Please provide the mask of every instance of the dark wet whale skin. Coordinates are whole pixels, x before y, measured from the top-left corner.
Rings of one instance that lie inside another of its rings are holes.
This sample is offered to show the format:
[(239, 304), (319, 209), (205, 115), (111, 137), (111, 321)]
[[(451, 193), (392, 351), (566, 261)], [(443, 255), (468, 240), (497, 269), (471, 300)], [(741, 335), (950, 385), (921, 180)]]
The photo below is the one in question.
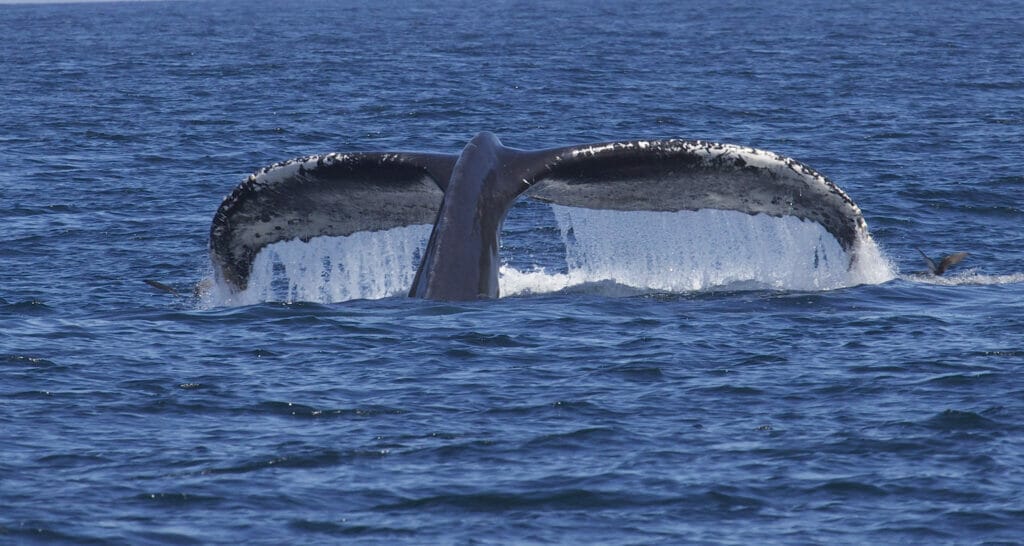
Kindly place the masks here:
[(499, 293), (498, 272), (501, 264), (498, 252), (501, 228), (509, 208), (515, 200), (529, 186), (521, 179), (515, 180), (515, 172), (506, 168), (516, 155), (514, 150), (503, 147), (495, 135), (482, 131), (467, 144), (455, 165), (424, 256), (410, 292), (410, 296), (430, 299), (463, 300), (498, 297)]

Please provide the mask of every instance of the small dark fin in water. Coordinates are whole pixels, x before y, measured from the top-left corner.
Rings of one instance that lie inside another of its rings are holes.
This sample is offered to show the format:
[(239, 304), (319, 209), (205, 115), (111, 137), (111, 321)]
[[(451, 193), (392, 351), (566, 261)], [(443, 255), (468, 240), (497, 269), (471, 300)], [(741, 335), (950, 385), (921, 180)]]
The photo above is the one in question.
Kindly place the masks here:
[(916, 248), (922, 256), (926, 263), (930, 274), (940, 276), (944, 274), (948, 269), (964, 260), (970, 255), (965, 252), (958, 252), (942, 257), (937, 263), (926, 255), (920, 248)]
[(181, 296), (181, 294), (174, 288), (168, 285), (159, 282), (154, 280), (144, 280), (143, 282), (156, 289), (170, 294), (176, 296)]
[(936, 263), (929, 257), (919, 248), (915, 249), (920, 253), (924, 260), (928, 269), (928, 273), (934, 275), (938, 267)]
[(964, 260), (969, 254), (965, 252), (959, 252), (943, 257), (940, 261), (939, 266), (936, 271), (935, 275), (941, 275), (948, 269)]

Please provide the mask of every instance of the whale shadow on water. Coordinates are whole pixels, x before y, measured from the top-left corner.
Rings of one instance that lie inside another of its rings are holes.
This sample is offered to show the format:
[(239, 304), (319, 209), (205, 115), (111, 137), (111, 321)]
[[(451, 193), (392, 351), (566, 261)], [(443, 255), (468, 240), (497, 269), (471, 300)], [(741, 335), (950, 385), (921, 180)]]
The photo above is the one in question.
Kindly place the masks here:
[[(346, 273), (348, 280), (314, 294), (289, 292), (294, 298), (337, 301), (354, 297), (384, 297), (408, 286), (408, 296), (439, 300), (470, 300), (499, 297), (499, 278), (523, 279), (524, 273), (506, 274), (499, 255), (502, 225), (511, 207), (520, 196), (552, 205), (561, 230), (570, 271), (554, 282), (552, 290), (610, 279), (622, 285), (686, 291), (708, 285), (749, 285), (750, 276), (733, 271), (717, 276), (706, 271), (686, 277), (695, 259), (727, 271), (737, 255), (749, 254), (764, 263), (777, 262), (768, 277), (788, 287), (788, 272), (798, 265), (827, 272), (797, 289), (824, 289), (889, 280), (895, 275), (872, 240), (859, 207), (836, 184), (801, 162), (769, 152), (735, 145), (670, 139), (613, 142), (528, 151), (504, 147), (494, 134), (477, 134), (459, 154), (404, 152), (354, 152), (310, 156), (275, 164), (253, 174), (224, 199), (213, 219), (209, 238), (215, 285), (224, 295), (221, 300), (243, 302), (261, 278), (284, 266), (291, 278), (306, 276), (313, 284)], [(644, 261), (648, 275), (644, 276), (594, 257), (596, 249), (609, 241), (622, 262)], [(668, 249), (668, 258), (635, 253), (636, 247), (651, 245)], [(376, 279), (371, 290), (340, 286), (354, 283), (353, 277)], [(355, 253), (338, 255), (331, 240), (354, 243)], [(512, 289), (511, 293), (531, 293), (530, 289)]]

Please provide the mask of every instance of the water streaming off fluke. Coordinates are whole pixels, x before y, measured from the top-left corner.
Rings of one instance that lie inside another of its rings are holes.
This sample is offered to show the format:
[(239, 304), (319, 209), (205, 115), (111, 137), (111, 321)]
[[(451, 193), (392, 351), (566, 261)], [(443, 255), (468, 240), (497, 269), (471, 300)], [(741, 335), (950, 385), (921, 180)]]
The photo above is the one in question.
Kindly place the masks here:
[[(600, 284), (605, 294), (609, 285), (621, 287), (621, 293), (761, 289), (814, 291), (885, 282), (895, 277), (893, 268), (871, 239), (858, 242), (853, 259), (821, 225), (791, 217), (780, 218), (718, 210), (671, 212), (632, 212), (595, 210), (552, 205), (565, 253), (564, 261), (556, 263), (535, 263), (529, 268), (502, 267), (500, 280), (502, 296), (545, 293)], [(345, 237), (315, 237), (308, 242), (292, 241), (271, 244), (256, 257), (248, 289), (234, 294), (225, 286), (216, 286), (210, 296), (211, 305), (244, 305), (268, 301), (308, 301), (325, 303), (406, 295), (411, 284), (430, 233), (430, 226), (421, 225), (376, 232), (361, 232)]]

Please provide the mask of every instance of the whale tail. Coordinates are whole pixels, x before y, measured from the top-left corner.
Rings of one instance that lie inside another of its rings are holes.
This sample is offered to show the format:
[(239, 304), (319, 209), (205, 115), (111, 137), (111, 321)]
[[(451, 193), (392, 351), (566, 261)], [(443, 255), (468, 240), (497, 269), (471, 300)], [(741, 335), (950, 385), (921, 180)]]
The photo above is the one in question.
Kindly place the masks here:
[[(481, 132), (458, 155), (396, 152), (350, 153), (311, 156), (273, 165), (250, 176), (225, 199), (214, 216), (210, 234), (210, 249), (216, 277), (238, 291), (246, 289), (254, 260), (261, 249), (275, 242), (385, 230), (409, 225), (434, 225), (409, 295), (437, 299), (467, 299), (498, 296), (499, 237), (505, 214), (518, 196), (563, 206), (618, 211), (691, 211), (714, 209), (777, 217), (794, 217), (821, 225), (854, 260), (856, 243), (867, 236), (867, 226), (857, 205), (836, 184), (804, 164), (770, 152), (727, 144), (679, 140), (621, 141), (528, 151), (504, 147), (494, 135)], [(933, 269), (942, 271), (964, 258), (955, 254)]]
[(949, 269), (962, 261), (970, 255), (966, 252), (957, 252), (943, 257), (937, 262), (926, 255), (920, 248), (916, 248), (923, 258), (930, 274), (937, 276), (941, 276)]

